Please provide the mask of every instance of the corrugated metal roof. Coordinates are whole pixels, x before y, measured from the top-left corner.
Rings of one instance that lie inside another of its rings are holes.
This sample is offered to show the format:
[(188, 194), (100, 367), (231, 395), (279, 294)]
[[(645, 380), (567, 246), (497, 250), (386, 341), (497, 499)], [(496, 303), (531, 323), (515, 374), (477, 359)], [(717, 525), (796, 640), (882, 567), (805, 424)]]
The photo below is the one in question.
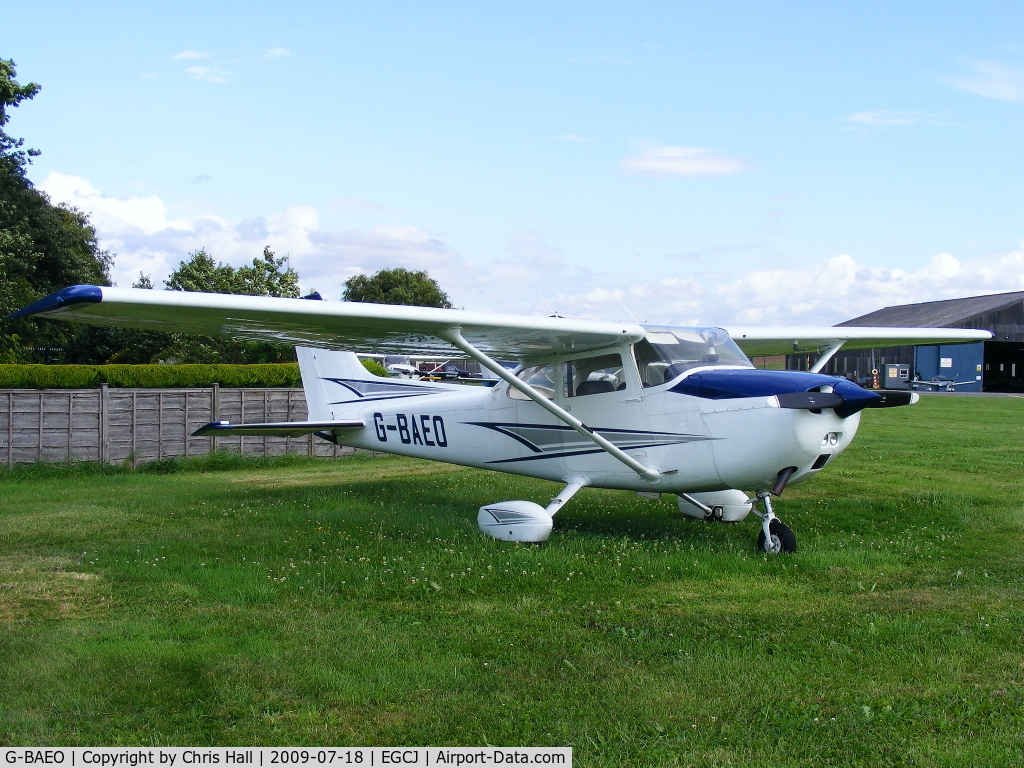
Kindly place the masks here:
[(921, 327), (951, 327), (977, 315), (997, 310), (1024, 301), (1024, 291), (998, 294), (888, 307), (838, 324), (836, 326)]

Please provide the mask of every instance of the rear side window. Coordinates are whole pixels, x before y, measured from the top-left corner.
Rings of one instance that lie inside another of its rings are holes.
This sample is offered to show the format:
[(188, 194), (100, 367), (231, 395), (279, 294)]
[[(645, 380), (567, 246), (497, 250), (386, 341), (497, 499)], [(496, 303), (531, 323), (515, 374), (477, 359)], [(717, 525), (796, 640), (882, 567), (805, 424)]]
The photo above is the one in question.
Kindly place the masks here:
[(616, 353), (569, 361), (565, 365), (563, 393), (565, 397), (577, 397), (618, 391), (626, 388), (626, 382), (623, 371), (622, 356)]

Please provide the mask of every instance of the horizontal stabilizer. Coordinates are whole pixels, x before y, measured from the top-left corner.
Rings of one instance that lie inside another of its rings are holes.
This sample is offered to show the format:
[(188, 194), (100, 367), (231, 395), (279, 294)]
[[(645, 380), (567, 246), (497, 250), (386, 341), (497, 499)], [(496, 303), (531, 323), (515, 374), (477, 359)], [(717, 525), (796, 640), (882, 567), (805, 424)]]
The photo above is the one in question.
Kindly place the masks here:
[(216, 421), (208, 423), (193, 433), (193, 437), (208, 436), (269, 436), (294, 438), (325, 431), (360, 429), (366, 426), (360, 419), (350, 421), (320, 421), (235, 424), (225, 421)]

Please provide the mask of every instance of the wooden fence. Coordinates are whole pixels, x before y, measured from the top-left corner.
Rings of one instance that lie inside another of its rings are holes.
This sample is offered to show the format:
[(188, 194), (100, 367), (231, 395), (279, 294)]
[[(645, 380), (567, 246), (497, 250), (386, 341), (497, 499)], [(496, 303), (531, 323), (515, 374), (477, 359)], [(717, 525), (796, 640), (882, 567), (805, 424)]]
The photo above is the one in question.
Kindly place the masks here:
[(0, 390), (0, 461), (8, 466), (41, 461), (98, 461), (104, 463), (143, 462), (178, 456), (192, 456), (220, 449), (261, 456), (297, 453), (305, 455), (336, 456), (352, 453), (352, 449), (339, 447), (312, 435), (301, 438), (257, 437), (191, 437), (192, 432), (212, 420), (227, 420), (233, 423), (306, 420), (307, 411), (303, 390), (287, 388), (242, 389), (213, 387), (189, 389), (118, 389), (103, 385), (98, 389), (60, 390)]

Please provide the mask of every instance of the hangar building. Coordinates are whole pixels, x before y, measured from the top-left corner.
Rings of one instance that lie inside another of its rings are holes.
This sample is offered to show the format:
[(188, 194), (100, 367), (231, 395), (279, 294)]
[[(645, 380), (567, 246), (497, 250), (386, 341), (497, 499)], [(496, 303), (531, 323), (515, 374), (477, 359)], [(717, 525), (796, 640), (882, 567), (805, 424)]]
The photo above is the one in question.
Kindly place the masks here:
[[(956, 391), (1024, 392), (1024, 291), (981, 296), (889, 307), (837, 324), (841, 326), (930, 327), (977, 329), (989, 330), (995, 335), (991, 341), (966, 344), (881, 348), (837, 353), (826, 366), (827, 373), (859, 379), (869, 376), (873, 370), (879, 371), (879, 385), (886, 388), (906, 387), (906, 377), (917, 375), (925, 381), (940, 377), (969, 383), (956, 387)], [(807, 365), (803, 355), (793, 355), (787, 367), (806, 369)]]

